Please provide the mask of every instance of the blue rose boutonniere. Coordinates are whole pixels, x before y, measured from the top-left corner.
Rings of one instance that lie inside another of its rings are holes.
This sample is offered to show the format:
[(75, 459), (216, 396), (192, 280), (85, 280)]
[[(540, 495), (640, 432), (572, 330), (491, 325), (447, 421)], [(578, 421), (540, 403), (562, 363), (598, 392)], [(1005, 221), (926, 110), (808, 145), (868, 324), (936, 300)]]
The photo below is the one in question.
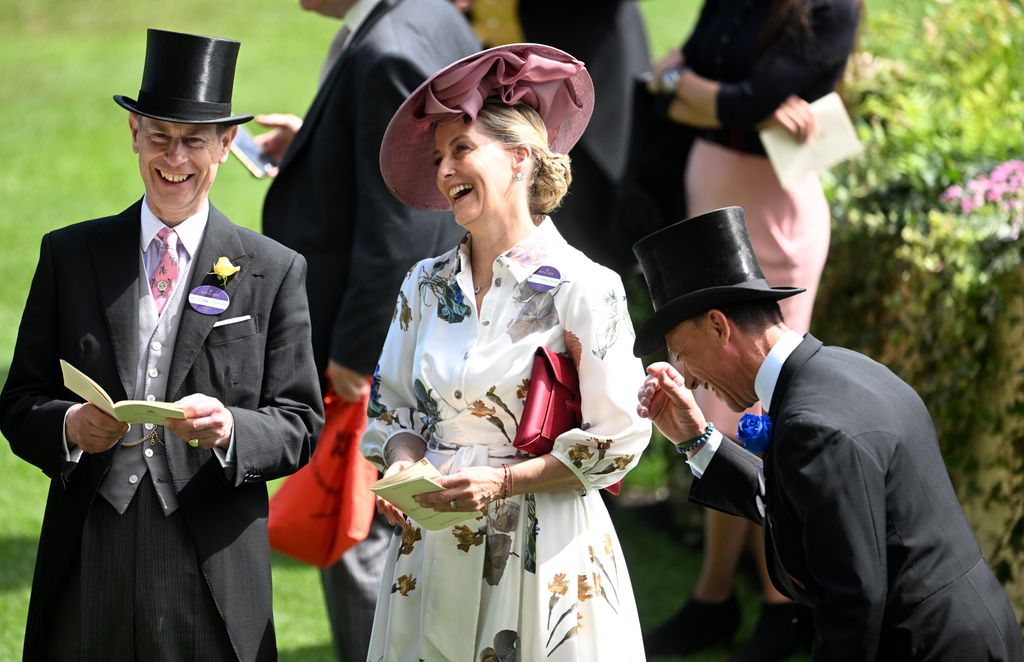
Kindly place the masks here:
[(745, 414), (740, 420), (737, 433), (737, 437), (747, 451), (757, 454), (763, 453), (771, 443), (772, 427), (772, 422), (768, 414), (760, 415)]

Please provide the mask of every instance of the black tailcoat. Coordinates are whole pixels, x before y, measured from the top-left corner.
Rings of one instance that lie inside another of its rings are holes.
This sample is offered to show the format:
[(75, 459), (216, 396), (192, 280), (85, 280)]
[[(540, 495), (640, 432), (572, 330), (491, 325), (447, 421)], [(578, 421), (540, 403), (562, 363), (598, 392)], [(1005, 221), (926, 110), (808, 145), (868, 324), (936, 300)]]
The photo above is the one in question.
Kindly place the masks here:
[[(268, 508), (266, 481), (292, 473), (307, 461), (323, 415), (310, 344), (310, 327), (304, 286), (305, 262), (301, 256), (256, 233), (236, 226), (212, 206), (204, 237), (192, 263), (187, 291), (214, 278), (207, 274), (221, 255), (241, 268), (225, 287), (231, 305), (218, 316), (202, 315), (185, 304), (176, 339), (165, 398), (172, 402), (194, 392), (216, 397), (228, 407), (234, 417), (234, 472), (226, 472), (211, 450), (168, 442), (167, 458), (182, 517), (191, 533), (201, 566), (238, 658), (245, 661), (277, 658), (271, 606), (271, 572), (266, 524)], [(10, 372), (0, 398), (0, 428), (17, 455), (40, 468), (51, 480), (40, 538), (25, 638), (25, 660), (42, 659), (53, 620), (53, 609), (78, 550), (85, 519), (117, 447), (104, 453), (83, 455), (76, 467), (65, 464), (61, 434), (66, 410), (80, 400), (64, 388), (58, 359), (64, 358), (98, 382), (116, 402), (133, 394), (137, 363), (140, 260), (140, 201), (119, 215), (68, 226), (43, 236), (39, 261), (25, 307)], [(214, 328), (215, 321), (246, 315), (252, 320)]]
[(808, 334), (784, 364), (769, 407), (775, 430), (762, 467), (761, 459), (724, 440), (700, 480), (694, 481), (690, 500), (764, 525), (768, 565), (774, 585), (794, 599), (813, 607), (817, 634), (812, 658), (822, 661), (869, 660), (1024, 660), (1021, 636), (1009, 601), (981, 554), (945, 469), (931, 417), (916, 392), (887, 368), (856, 352), (824, 345)]

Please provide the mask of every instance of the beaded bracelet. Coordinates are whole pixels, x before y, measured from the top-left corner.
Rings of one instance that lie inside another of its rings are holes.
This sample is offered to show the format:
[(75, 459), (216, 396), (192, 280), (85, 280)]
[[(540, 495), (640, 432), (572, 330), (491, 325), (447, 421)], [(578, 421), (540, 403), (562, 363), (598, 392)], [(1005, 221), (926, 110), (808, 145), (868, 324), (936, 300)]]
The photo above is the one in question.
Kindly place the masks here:
[(699, 448), (705, 444), (711, 436), (715, 428), (713, 423), (708, 421), (704, 432), (695, 438), (684, 443), (677, 444), (675, 449), (678, 454), (685, 455)]

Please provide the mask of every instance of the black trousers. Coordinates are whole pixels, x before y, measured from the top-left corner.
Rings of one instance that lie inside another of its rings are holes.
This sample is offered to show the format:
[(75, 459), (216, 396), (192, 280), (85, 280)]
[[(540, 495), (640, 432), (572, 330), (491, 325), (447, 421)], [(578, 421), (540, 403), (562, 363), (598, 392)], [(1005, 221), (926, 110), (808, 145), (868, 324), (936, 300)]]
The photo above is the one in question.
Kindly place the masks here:
[(237, 659), (199, 563), (191, 537), (178, 511), (166, 517), (147, 473), (126, 512), (121, 516), (105, 499), (96, 495), (83, 531), (78, 563), (69, 569), (68, 579), (57, 607), (47, 656), (49, 660), (90, 662), (177, 661), (190, 660), (217, 662)]

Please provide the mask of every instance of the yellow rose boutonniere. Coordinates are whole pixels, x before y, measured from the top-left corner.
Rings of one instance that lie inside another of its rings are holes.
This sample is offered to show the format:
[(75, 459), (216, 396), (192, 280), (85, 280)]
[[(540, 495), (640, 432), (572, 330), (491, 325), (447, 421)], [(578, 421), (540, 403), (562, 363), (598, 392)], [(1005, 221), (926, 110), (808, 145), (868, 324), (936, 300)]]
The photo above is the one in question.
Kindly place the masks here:
[(232, 264), (229, 258), (225, 256), (221, 256), (214, 266), (213, 271), (209, 274), (216, 275), (219, 279), (222, 287), (226, 286), (229, 279), (240, 270), (240, 267)]

